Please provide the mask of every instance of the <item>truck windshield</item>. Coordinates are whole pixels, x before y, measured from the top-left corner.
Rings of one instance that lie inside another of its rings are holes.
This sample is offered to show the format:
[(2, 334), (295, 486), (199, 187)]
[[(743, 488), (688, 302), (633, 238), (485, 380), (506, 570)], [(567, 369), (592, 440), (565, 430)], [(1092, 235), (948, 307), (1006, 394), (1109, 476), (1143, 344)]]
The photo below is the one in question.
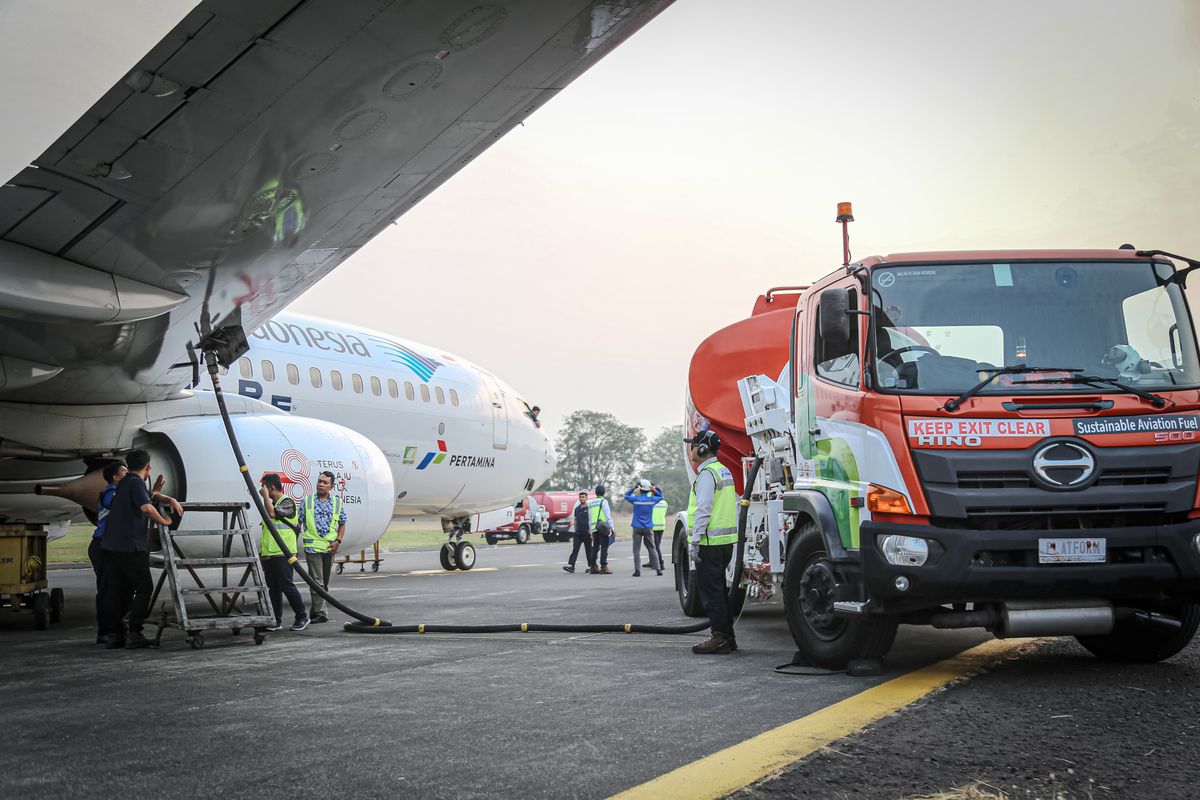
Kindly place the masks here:
[(1064, 391), (1115, 392), (1120, 388), (1072, 383), (1071, 374), (1102, 376), (1142, 389), (1159, 391), (1200, 385), (1200, 370), (1193, 331), (1182, 290), (1168, 265), (1143, 262), (1080, 262), (935, 264), (877, 267), (872, 274), (872, 323), (874, 336), (876, 385), (881, 389), (909, 393), (962, 393), (979, 383), (990, 371), (1005, 367), (1045, 368), (1045, 372), (1023, 369), (999, 376), (979, 393), (1060, 393)]

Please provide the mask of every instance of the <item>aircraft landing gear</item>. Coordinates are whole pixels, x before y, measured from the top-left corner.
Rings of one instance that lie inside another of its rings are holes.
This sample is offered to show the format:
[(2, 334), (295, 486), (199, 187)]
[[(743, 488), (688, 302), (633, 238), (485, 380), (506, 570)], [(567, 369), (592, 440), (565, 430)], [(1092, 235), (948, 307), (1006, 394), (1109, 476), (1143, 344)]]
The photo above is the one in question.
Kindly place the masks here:
[(469, 533), (469, 528), (462, 525), (443, 523), (449, 540), (440, 548), (439, 557), (442, 568), (447, 571), (456, 570), (469, 570), (474, 566), (476, 559), (476, 552), (474, 546), (469, 542), (463, 540), (464, 535)]

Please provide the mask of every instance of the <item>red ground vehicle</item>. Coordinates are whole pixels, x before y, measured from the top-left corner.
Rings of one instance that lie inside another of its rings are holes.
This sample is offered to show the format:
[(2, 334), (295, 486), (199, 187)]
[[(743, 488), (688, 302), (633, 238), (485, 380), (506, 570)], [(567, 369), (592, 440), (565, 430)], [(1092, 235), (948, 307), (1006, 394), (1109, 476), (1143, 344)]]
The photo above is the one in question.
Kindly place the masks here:
[[(549, 492), (536, 492), (532, 495), (538, 503), (548, 512), (547, 528), (542, 534), (545, 541), (549, 542), (556, 541), (564, 542), (571, 540), (573, 533), (573, 513), (578, 500), (578, 493), (569, 491), (553, 491)], [(589, 492), (589, 499), (595, 496)]]
[[(885, 657), (900, 623), (947, 628), (982, 627), (998, 636), (1071, 635), (1099, 658), (1150, 663), (1174, 655), (1191, 640), (1200, 622), (1200, 361), (1185, 284), (1198, 262), (1163, 253), (1110, 250), (917, 253), (868, 258), (838, 270), (810, 288), (762, 295), (749, 319), (716, 332), (699, 347), (691, 365), (686, 436), (709, 427), (722, 437), (721, 461), (732, 470), (740, 494), (753, 471), (743, 547), (729, 569), (736, 601), (781, 594), (791, 632), (801, 654), (812, 664), (832, 668)], [(686, 554), (686, 516), (675, 522), (673, 550), (680, 601), (687, 614), (700, 615)]]
[(514, 514), (512, 522), (481, 532), (490, 546), (504, 539), (514, 539), (520, 544), (527, 543), (532, 535), (543, 534), (547, 529), (547, 514), (541, 504), (531, 494), (514, 505)]

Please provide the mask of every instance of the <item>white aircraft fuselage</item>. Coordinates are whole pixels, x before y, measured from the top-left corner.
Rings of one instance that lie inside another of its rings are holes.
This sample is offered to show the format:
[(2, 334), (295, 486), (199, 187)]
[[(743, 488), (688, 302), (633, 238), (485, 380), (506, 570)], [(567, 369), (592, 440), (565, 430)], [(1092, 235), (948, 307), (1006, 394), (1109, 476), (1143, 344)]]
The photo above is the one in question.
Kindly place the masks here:
[[(456, 519), (508, 506), (551, 476), (556, 460), (552, 443), (529, 415), (529, 405), (508, 385), (480, 366), (436, 348), (378, 332), (318, 318), (284, 313), (249, 334), (250, 351), (237, 362), (223, 380), (226, 390), (266, 402), (291, 414), (336, 423), (364, 435), (383, 451), (393, 476), (396, 514), (427, 514)], [(320, 470), (313, 466), (312, 481)]]

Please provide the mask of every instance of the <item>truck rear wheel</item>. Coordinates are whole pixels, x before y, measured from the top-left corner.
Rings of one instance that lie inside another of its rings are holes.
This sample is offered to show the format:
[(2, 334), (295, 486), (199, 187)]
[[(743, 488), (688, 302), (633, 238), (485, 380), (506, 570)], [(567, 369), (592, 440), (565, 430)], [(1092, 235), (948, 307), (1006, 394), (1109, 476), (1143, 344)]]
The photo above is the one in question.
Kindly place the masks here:
[(673, 542), (673, 558), (676, 589), (682, 610), (688, 617), (701, 617), (705, 616), (696, 585), (697, 577), (690, 563), (686, 535), (681, 527), (675, 531)]
[(874, 617), (850, 618), (834, 614), (833, 604), (836, 598), (837, 572), (826, 551), (824, 541), (814, 524), (810, 523), (792, 534), (785, 567), (782, 594), (788, 625), (799, 652), (811, 665), (827, 669), (844, 669), (850, 661), (860, 659), (882, 659), (890, 648), (896, 635), (897, 623), (894, 619)]
[(1141, 625), (1132, 621), (1119, 622), (1111, 633), (1104, 635), (1075, 637), (1082, 646), (1099, 658), (1106, 660), (1127, 663), (1154, 663), (1169, 658), (1182, 650), (1192, 640), (1200, 623), (1200, 604), (1191, 603), (1172, 607), (1157, 607), (1152, 610), (1181, 619), (1182, 626), (1178, 631)]
[(489, 545), (497, 545), (498, 539), (495, 535), (490, 533), (486, 533), (485, 536), (486, 543)]

